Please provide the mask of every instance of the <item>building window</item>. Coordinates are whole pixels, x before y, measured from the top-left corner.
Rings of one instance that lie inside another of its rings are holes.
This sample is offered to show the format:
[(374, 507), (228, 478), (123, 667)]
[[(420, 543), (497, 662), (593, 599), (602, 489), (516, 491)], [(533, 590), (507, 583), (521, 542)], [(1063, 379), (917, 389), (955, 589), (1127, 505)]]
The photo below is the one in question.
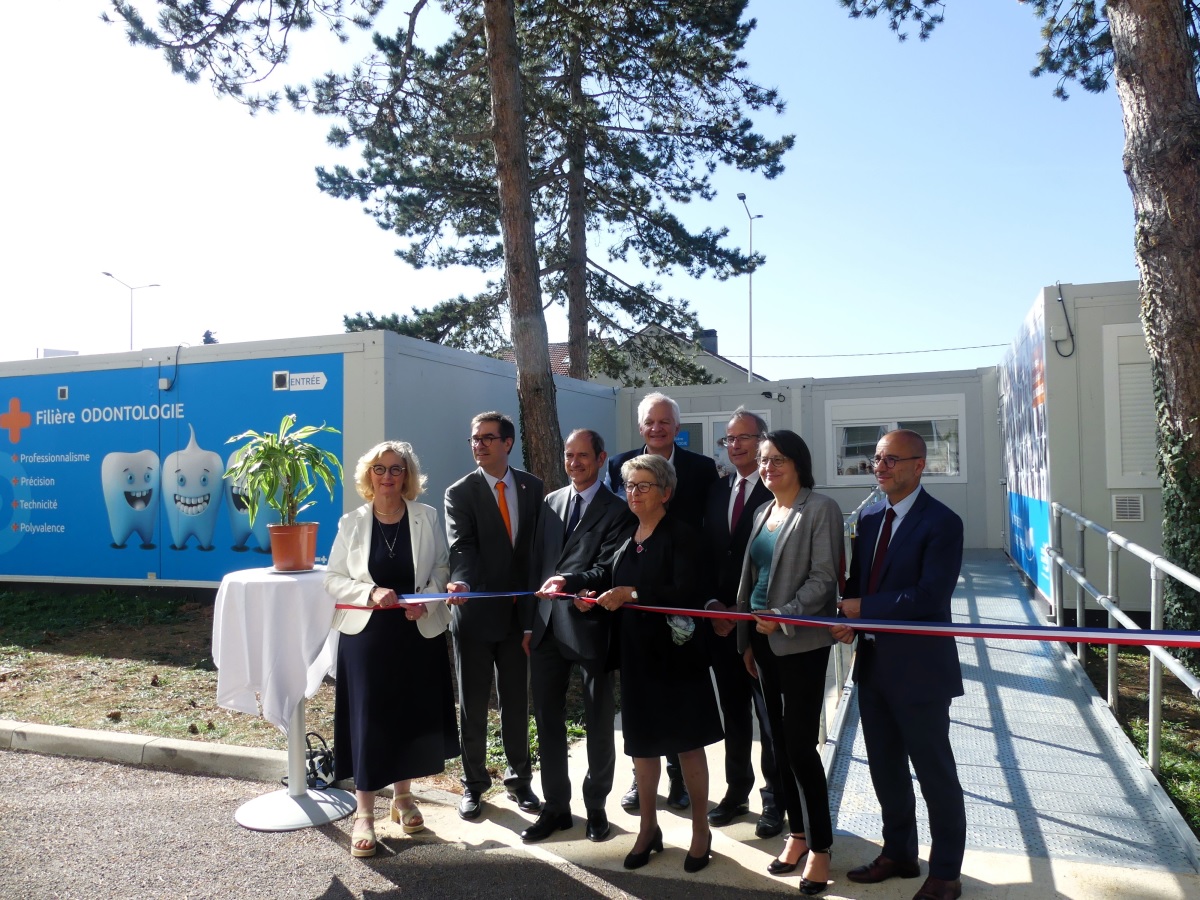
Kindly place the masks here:
[(962, 428), (965, 417), (965, 400), (963, 394), (931, 396), (834, 400), (826, 402), (826, 414), (829, 456), (826, 477), (830, 485), (874, 484), (871, 465), (878, 441), (888, 432), (899, 428), (915, 431), (925, 439), (927, 446), (925, 476), (956, 482), (966, 481)]

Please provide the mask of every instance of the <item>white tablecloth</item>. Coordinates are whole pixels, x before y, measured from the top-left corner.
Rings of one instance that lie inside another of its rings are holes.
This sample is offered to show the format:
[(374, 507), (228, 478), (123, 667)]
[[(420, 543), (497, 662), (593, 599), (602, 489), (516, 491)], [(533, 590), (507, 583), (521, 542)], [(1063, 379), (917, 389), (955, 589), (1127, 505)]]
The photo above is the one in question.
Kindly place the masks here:
[(212, 656), (218, 670), (217, 703), (222, 707), (254, 715), (261, 714), (287, 734), (287, 724), (298, 703), (316, 693), (325, 675), (335, 671), (338, 632), (331, 630), (335, 600), (323, 590), (324, 568), (303, 572), (279, 573), (271, 569), (249, 569), (230, 573), (222, 580), (215, 604)]

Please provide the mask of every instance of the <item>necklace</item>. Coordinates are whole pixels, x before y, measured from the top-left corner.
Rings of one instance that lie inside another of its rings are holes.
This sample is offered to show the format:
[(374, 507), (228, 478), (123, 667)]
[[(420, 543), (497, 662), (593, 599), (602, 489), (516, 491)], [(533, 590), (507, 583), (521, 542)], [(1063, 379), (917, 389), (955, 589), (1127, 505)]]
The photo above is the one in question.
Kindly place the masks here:
[(653, 530), (652, 530), (640, 539), (639, 540), (635, 532), (634, 538), (635, 546), (635, 551), (638, 555), (643, 552), (643, 544), (653, 534)]
[(379, 522), (381, 534), (388, 551), (388, 557), (394, 559), (395, 557), (395, 547), (398, 540), (399, 530), (399, 521), (395, 525), (395, 529), (390, 542), (383, 522)]

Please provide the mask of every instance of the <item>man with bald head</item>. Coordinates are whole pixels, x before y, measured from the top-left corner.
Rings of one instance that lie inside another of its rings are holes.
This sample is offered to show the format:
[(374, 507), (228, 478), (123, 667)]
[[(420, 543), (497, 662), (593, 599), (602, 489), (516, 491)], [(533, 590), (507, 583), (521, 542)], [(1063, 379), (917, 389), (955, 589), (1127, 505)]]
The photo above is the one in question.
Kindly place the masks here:
[[(929, 876), (912, 900), (954, 900), (961, 895), (960, 873), (966, 837), (965, 805), (949, 735), (951, 700), (964, 692), (954, 637), (863, 632), (859, 633), (854, 674), (870, 773), (883, 816), (883, 847), (876, 859), (847, 873), (850, 881), (873, 884), (895, 877), (920, 877), (915, 797), (909, 772), (910, 760), (928, 809), (931, 838)], [(959, 516), (926, 492), (920, 484), (926, 461), (926, 442), (917, 432), (896, 429), (879, 440), (873, 462), (874, 475), (887, 500), (861, 513), (840, 613), (849, 619), (951, 622), (951, 598), (961, 571), (964, 526)], [(832, 628), (835, 639), (849, 643), (855, 639), (855, 629), (843, 625)]]
[(526, 650), (530, 655), (532, 694), (538, 730), (544, 807), (537, 821), (522, 832), (522, 840), (534, 843), (573, 826), (566, 726), (566, 699), (572, 669), (580, 669), (587, 732), (586, 747), (588, 766), (581, 790), (586, 812), (586, 836), (592, 841), (603, 841), (611, 831), (604, 807), (612, 786), (615, 768), (613, 671), (608, 663), (614, 646), (614, 613), (578, 599), (570, 600), (553, 595), (605, 589), (609, 575), (606, 567), (636, 522), (626, 505), (599, 481), (607, 458), (602, 437), (594, 430), (580, 429), (570, 433), (564, 445), (564, 466), (571, 484), (545, 497), (535, 540), (537, 597), (522, 600)]

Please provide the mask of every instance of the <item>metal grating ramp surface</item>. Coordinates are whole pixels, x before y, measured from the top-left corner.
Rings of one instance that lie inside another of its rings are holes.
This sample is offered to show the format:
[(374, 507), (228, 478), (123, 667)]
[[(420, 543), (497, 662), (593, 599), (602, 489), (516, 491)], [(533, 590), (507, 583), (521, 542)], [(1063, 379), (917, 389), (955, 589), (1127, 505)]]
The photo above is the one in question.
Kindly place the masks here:
[[(1014, 852), (1027, 856), (1161, 869), (1192, 873), (1196, 871), (1175, 827), (1159, 807), (1142, 764), (1101, 699), (1076, 679), (1077, 666), (1056, 646), (1040, 641), (957, 639), (966, 692), (951, 708), (951, 737), (966, 798), (968, 849)], [(968, 551), (954, 600), (954, 619), (960, 621), (1039, 625), (1038, 613), (1017, 573), (1000, 552)], [(867, 766), (857, 707), (857, 695), (853, 693), (831, 771), (829, 788), (835, 830), (879, 841), (881, 821)], [(929, 844), (927, 812), (914, 778), (921, 844)]]

